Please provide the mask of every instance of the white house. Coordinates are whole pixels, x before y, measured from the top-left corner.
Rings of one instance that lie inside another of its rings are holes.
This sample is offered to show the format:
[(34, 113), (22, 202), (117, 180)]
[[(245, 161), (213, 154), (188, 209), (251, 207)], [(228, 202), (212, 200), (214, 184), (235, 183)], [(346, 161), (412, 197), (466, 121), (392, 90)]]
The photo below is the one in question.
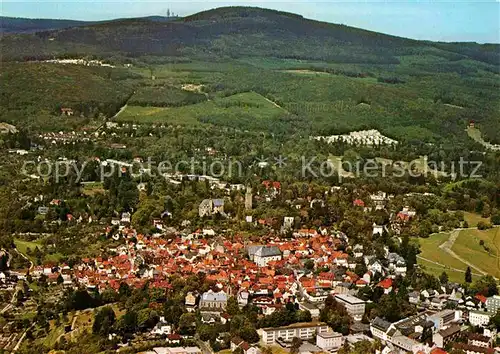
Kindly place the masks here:
[(272, 261), (278, 261), (282, 259), (282, 255), (280, 249), (276, 246), (260, 246), (262, 247), (258, 248), (254, 255), (254, 261), (258, 266), (263, 267), (267, 266), (268, 263)]
[(489, 324), (490, 320), (495, 314), (490, 312), (478, 311), (470, 311), (469, 314), (469, 321), (471, 325), (476, 326), (485, 326)]
[(339, 348), (342, 346), (343, 338), (342, 334), (335, 332), (324, 332), (326, 333), (321, 333), (317, 335), (316, 340), (316, 345), (320, 348), (326, 351), (328, 351), (334, 349)]
[(161, 316), (159, 321), (153, 329), (152, 329), (151, 333), (155, 335), (167, 335), (171, 334), (171, 325), (168, 324), (163, 316)]

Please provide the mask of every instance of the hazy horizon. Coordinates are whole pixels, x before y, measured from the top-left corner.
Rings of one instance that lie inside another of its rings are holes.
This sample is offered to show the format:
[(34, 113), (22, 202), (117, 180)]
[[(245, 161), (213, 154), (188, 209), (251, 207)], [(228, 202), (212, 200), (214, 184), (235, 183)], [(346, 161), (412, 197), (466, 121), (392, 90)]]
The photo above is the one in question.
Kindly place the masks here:
[(155, 16), (166, 16), (168, 10), (182, 17), (210, 9), (226, 6), (254, 6), (296, 13), (310, 19), (346, 25), (403, 37), (423, 40), (492, 43), (500, 43), (500, 1), (475, 1), (448, 3), (443, 1), (425, 2), (413, 0), (405, 1), (364, 1), (322, 2), (312, 3), (302, 0), (292, 2), (278, 1), (207, 1), (203, 2), (193, 1), (175, 1), (166, 3), (156, 1), (142, 2), (135, 0), (124, 2), (109, 1), (103, 2), (88, 0), (77, 2), (73, 0), (47, 1), (2, 1), (0, 14), (3, 16), (39, 19), (60, 19), (92, 21), (110, 20), (120, 18)]

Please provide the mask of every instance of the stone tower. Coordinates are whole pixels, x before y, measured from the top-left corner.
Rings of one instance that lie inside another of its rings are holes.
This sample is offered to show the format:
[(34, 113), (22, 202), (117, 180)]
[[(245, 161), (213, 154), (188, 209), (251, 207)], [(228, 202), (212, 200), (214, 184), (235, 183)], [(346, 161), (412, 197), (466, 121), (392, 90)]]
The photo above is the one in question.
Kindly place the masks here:
[(253, 206), (253, 201), (252, 188), (248, 186), (246, 187), (245, 202), (245, 209), (247, 210), (251, 210)]

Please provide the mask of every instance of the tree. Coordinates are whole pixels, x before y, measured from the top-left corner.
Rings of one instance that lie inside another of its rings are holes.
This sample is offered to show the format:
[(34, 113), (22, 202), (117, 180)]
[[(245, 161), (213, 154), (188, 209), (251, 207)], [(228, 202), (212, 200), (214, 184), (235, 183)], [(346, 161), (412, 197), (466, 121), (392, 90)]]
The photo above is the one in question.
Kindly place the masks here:
[(471, 283), (472, 281), (472, 275), (471, 268), (468, 266), (465, 273), (465, 282), (467, 283)]
[(22, 290), (18, 290), (16, 294), (16, 299), (18, 306), (23, 301), (24, 297), (24, 292)]
[(64, 282), (64, 280), (61, 274), (59, 274), (57, 278), (57, 284), (60, 285)]
[(446, 285), (448, 283), (449, 279), (448, 274), (444, 271), (440, 274), (439, 280), (442, 285)]
[(481, 221), (478, 222), (477, 225), (478, 230), (484, 230), (489, 229), (493, 226), (489, 223), (485, 222), (481, 220)]
[(173, 324), (174, 326), (178, 326), (179, 324), (180, 319), (184, 312), (183, 308), (176, 303), (175, 303), (171, 300), (170, 300), (165, 303), (164, 308), (164, 314), (165, 320), (169, 323)]
[(490, 275), (488, 275), (480, 278), (476, 280), (473, 284), (471, 288), (475, 293), (479, 293), (487, 297), (490, 297), (498, 294), (498, 290), (497, 283), (494, 278)]
[(421, 337), (421, 342), (429, 344), (432, 344), (432, 338), (433, 334), (432, 327), (425, 327), (423, 331)]
[(231, 316), (233, 316), (239, 314), (240, 311), (238, 303), (235, 297), (234, 296), (230, 296), (227, 302), (226, 312)]
[(312, 316), (310, 312), (311, 311), (306, 310), (304, 311), (297, 311), (295, 312), (296, 322), (311, 322), (312, 320)]
[(491, 318), (491, 323), (496, 326), (496, 329), (500, 331), (500, 309), (498, 309), (496, 315)]
[(121, 298), (122, 297), (128, 297), (131, 295), (131, 291), (129, 286), (125, 282), (121, 282), (119, 288), (118, 292)]
[(116, 318), (115, 314), (113, 310), (110, 306), (106, 306), (97, 311), (92, 328), (93, 333), (96, 334), (105, 335), (109, 334), (112, 328), (115, 323)]
[(298, 354), (299, 352), (300, 346), (302, 345), (302, 341), (300, 338), (294, 337), (292, 340), (290, 349), (290, 353), (293, 354)]
[(159, 319), (159, 317), (156, 311), (152, 309), (148, 308), (146, 308), (139, 311), (138, 310), (137, 317), (137, 323), (139, 328), (142, 329), (149, 329), (155, 326)]
[(216, 337), (215, 327), (214, 326), (202, 324), (203, 325), (198, 326), (196, 331), (202, 341), (208, 341), (215, 337)]
[(181, 334), (187, 334), (191, 333), (195, 325), (196, 319), (195, 314), (191, 313), (185, 313), (180, 316), (179, 323), (179, 330)]
[(367, 272), (367, 268), (364, 262), (362, 262), (357, 264), (354, 271), (358, 276), (363, 277), (363, 275)]
[(338, 354), (349, 354), (351, 350), (350, 349), (350, 345), (348, 341), (346, 340), (345, 339), (343, 346), (339, 349)]
[(314, 261), (310, 259), (307, 259), (304, 263), (304, 267), (309, 270), (313, 270), (314, 268)]
[(244, 352), (242, 348), (238, 346), (239, 347), (237, 347), (231, 352), (234, 354), (243, 354)]
[(254, 343), (258, 342), (260, 338), (255, 328), (252, 324), (247, 321), (244, 326), (243, 326), (239, 332), (239, 336), (244, 340), (250, 343)]

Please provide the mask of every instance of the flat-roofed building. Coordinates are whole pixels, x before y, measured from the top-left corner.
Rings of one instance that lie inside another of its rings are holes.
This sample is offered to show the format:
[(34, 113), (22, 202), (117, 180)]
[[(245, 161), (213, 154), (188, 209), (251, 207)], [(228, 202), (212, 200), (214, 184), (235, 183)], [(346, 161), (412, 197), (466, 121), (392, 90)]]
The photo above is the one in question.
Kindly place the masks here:
[(432, 315), (431, 315), (427, 318), (428, 320), (433, 322), (434, 326), (434, 328), (438, 331), (452, 322), (453, 322), (457, 321), (461, 319), (462, 315), (461, 311), (458, 311), (450, 309), (445, 309), (447, 310), (440, 311)]
[(495, 295), (491, 297), (488, 297), (486, 301), (486, 305), (488, 312), (496, 313), (500, 307), (500, 295)]
[(343, 338), (342, 334), (335, 332), (327, 332), (323, 333), (317, 334), (316, 341), (316, 345), (320, 348), (327, 351), (337, 348), (339, 348), (342, 346)]
[(470, 323), (474, 326), (486, 326), (489, 324), (490, 320), (495, 314), (495, 313), (480, 311), (471, 311), (469, 312), (469, 316), (468, 318)]
[(351, 317), (356, 321), (361, 321), (363, 316), (365, 312), (365, 301), (362, 300), (354, 296), (346, 294), (335, 294), (335, 299), (346, 308), (346, 310)]
[(318, 322), (313, 322), (309, 323), (298, 323), (283, 327), (263, 328), (259, 330), (261, 338), (262, 343), (266, 345), (271, 345), (278, 341), (290, 342), (294, 337), (304, 340), (310, 339), (317, 335), (324, 333), (331, 332), (331, 330), (326, 323)]

